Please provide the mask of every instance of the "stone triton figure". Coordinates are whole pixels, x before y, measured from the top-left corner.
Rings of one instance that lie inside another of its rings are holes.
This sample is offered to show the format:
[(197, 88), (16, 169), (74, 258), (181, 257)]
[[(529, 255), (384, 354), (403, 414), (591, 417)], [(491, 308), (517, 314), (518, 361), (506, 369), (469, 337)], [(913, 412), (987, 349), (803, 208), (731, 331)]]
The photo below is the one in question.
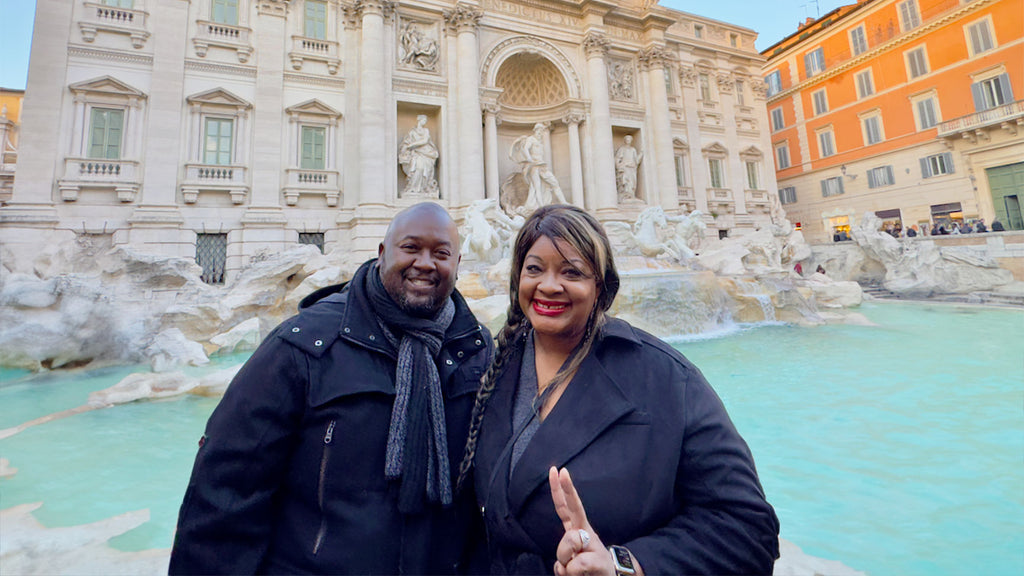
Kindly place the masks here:
[(169, 567), (170, 574), (451, 574), (479, 572), (471, 563), (483, 531), (472, 490), (454, 491), (452, 464), (462, 458), (478, 383), (491, 358), (492, 342), (488, 331), (479, 324), (454, 286), (460, 257), (456, 225), (440, 205), (421, 202), (401, 212), (393, 220), (375, 258), (361, 265), (350, 282), (321, 289), (302, 301), (299, 314), (277, 326), (240, 370), (207, 423), (181, 509)]
[(510, 158), (520, 165), (522, 174), (529, 187), (528, 197), (523, 207), (523, 211), (528, 214), (542, 206), (553, 203), (565, 204), (566, 201), (556, 178), (545, 160), (545, 150), (542, 137), (545, 127), (542, 123), (537, 123), (530, 134), (518, 137), (512, 144), (509, 154)]

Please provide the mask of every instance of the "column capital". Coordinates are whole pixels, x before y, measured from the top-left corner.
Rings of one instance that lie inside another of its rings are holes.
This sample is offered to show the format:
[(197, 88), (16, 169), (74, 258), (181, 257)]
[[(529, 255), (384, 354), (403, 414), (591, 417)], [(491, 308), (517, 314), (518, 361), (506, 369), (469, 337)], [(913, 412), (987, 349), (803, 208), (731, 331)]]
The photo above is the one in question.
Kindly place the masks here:
[(585, 114), (581, 112), (569, 112), (562, 118), (562, 122), (568, 125), (577, 125), (577, 126), (585, 120)]
[(638, 54), (638, 58), (642, 70), (646, 70), (660, 68), (664, 68), (667, 61), (671, 59), (671, 54), (664, 46), (655, 44), (641, 49)]
[(582, 44), (587, 58), (604, 57), (607, 53), (611, 42), (602, 34), (595, 32), (589, 32), (585, 37)]
[(379, 15), (383, 17), (387, 17), (394, 11), (394, 4), (393, 0), (356, 0), (353, 7), (355, 11), (360, 19), (369, 14)]
[(768, 87), (763, 79), (756, 78), (752, 78), (749, 83), (752, 92), (757, 99), (764, 99), (767, 97)]
[(695, 68), (691, 66), (680, 66), (679, 74), (681, 83), (685, 87), (693, 88), (696, 84), (697, 76), (697, 72)]
[(733, 92), (734, 84), (734, 80), (732, 74), (725, 72), (718, 72), (715, 78), (717, 83), (719, 92), (729, 94)]
[(502, 109), (501, 105), (496, 103), (484, 103), (482, 106), (482, 111), (485, 117), (489, 116), (493, 116), (496, 122), (500, 125), (501, 121), (500, 114)]
[(479, 24), (479, 20), (483, 17), (483, 12), (472, 6), (460, 2), (451, 10), (444, 10), (443, 15), (444, 19), (450, 31), (458, 32), (465, 31), (475, 31)]
[(287, 18), (290, 0), (259, 0), (257, 4), (257, 15), (265, 15)]

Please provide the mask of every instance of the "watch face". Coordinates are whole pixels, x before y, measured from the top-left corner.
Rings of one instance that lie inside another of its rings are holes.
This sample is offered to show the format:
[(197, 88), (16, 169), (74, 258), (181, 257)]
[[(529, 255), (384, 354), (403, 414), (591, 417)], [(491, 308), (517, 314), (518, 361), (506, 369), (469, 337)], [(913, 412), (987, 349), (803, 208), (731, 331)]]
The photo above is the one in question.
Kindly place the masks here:
[(612, 549), (617, 564), (621, 567), (628, 570), (632, 570), (634, 569), (629, 551), (621, 547), (615, 546)]

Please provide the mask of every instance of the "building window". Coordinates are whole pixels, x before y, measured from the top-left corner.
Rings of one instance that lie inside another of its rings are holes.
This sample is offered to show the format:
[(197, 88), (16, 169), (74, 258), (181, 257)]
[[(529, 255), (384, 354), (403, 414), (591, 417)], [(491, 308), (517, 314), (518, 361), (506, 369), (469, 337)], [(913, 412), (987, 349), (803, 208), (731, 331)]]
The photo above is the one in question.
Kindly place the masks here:
[(813, 106), (815, 115), (820, 115), (826, 113), (828, 110), (827, 95), (825, 89), (821, 89), (812, 93)]
[(972, 56), (992, 50), (995, 46), (989, 20), (983, 19), (967, 26), (967, 30), (971, 52)]
[(926, 51), (924, 45), (915, 49), (909, 51), (905, 54), (909, 79), (917, 78), (929, 72)]
[(700, 97), (703, 102), (708, 102), (712, 101), (709, 75), (705, 73), (699, 73), (698, 78)]
[(741, 106), (745, 106), (745, 99), (744, 82), (741, 80), (737, 80), (735, 83), (736, 103)]
[(747, 161), (745, 163), (747, 183), (749, 190), (760, 190), (761, 188), (759, 174), (759, 162), (753, 161)]
[(809, 78), (822, 72), (825, 70), (825, 62), (823, 52), (823, 48), (819, 47), (804, 56), (806, 77)]
[(704, 39), (704, 29), (703, 25), (695, 24), (694, 27), (694, 34), (695, 38), (700, 39)]
[(784, 114), (782, 108), (781, 107), (771, 110), (771, 117), (772, 127), (773, 131), (777, 131), (783, 129), (785, 126)]
[(777, 170), (782, 170), (790, 167), (790, 156), (788, 146), (788, 144), (780, 144), (775, 149)]
[(324, 251), (324, 233), (299, 233), (299, 244), (316, 246), (322, 254)]
[(234, 123), (233, 119), (207, 117), (205, 121), (203, 159), (203, 164), (222, 165), (230, 165), (232, 160), (233, 131)]
[(202, 269), (201, 278), (204, 283), (211, 284), (224, 284), (227, 246), (227, 234), (222, 233), (216, 234), (198, 233), (196, 244), (196, 262)]
[(1012, 90), (1008, 74), (1004, 74), (983, 80), (972, 84), (972, 92), (976, 111), (983, 111), (1010, 103), (1014, 101)]
[(304, 169), (310, 169), (321, 170), (325, 169), (325, 150), (326, 128), (321, 126), (302, 126), (301, 131), (301, 150), (300, 167)]
[(133, 9), (134, 0), (103, 0), (101, 4), (108, 6), (127, 9)]
[(764, 78), (767, 85), (767, 96), (770, 97), (780, 92), (781, 90), (781, 73), (777, 69)]
[(120, 109), (100, 108), (92, 108), (90, 116), (90, 136), (88, 152), (88, 158), (105, 159), (120, 159), (124, 110)]
[(894, 184), (894, 176), (893, 167), (890, 165), (870, 169), (868, 172), (868, 187), (871, 189)]
[(673, 86), (672, 77), (673, 75), (670, 66), (666, 65), (663, 69), (665, 81), (666, 92), (669, 96), (673, 94)]
[(901, 24), (901, 29), (905, 32), (917, 28), (920, 24), (920, 16), (916, 0), (906, 0), (898, 4), (899, 16)]
[(929, 96), (914, 102), (914, 110), (919, 131), (931, 128), (938, 124), (939, 118), (937, 111), (937, 107), (934, 96)]
[(211, 20), (218, 23), (233, 25), (238, 25), (238, 6), (239, 0), (212, 0)]
[(739, 38), (738, 34), (734, 33), (730, 34), (730, 42), (731, 46), (735, 48), (739, 46)]
[(683, 155), (675, 155), (674, 160), (676, 179), (677, 187), (687, 187), (687, 182), (685, 164), (685, 159)]
[(327, 19), (326, 16), (327, 9), (326, 2), (314, 0), (306, 0), (305, 4), (304, 25), (306, 37), (322, 40), (326, 38)]
[(828, 129), (818, 133), (818, 138), (819, 154), (822, 158), (831, 156), (835, 154), (835, 150), (834, 135), (832, 130)]
[(881, 142), (884, 138), (882, 129), (880, 116), (876, 113), (862, 118), (862, 126), (865, 145), (872, 145)]
[(852, 29), (849, 33), (851, 52), (853, 56), (859, 55), (867, 50), (867, 44), (864, 26), (862, 25)]
[(844, 194), (842, 179), (841, 175), (837, 177), (828, 178), (821, 181), (821, 185), (822, 197), (828, 197)]
[(718, 158), (708, 158), (709, 176), (709, 180), (711, 188), (725, 188), (724, 175), (722, 165), (722, 160)]
[(870, 96), (874, 94), (873, 79), (871, 69), (868, 69), (856, 74), (855, 77), (858, 98), (861, 99)]
[(796, 202), (797, 200), (795, 187), (786, 187), (779, 190), (779, 198), (781, 204), (791, 204)]
[(921, 172), (923, 178), (929, 178), (942, 175), (951, 174), (954, 172), (954, 168), (952, 158), (952, 153), (948, 152), (929, 156), (920, 159)]

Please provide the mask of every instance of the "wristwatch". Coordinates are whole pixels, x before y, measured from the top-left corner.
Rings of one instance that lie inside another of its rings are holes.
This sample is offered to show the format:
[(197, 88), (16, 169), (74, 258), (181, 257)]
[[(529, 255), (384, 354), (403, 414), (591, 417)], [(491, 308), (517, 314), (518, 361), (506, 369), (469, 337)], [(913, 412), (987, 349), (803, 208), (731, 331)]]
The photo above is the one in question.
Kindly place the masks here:
[(632, 560), (632, 556), (628, 549), (622, 546), (612, 545), (608, 549), (612, 557), (615, 570), (617, 576), (636, 576), (636, 570)]

